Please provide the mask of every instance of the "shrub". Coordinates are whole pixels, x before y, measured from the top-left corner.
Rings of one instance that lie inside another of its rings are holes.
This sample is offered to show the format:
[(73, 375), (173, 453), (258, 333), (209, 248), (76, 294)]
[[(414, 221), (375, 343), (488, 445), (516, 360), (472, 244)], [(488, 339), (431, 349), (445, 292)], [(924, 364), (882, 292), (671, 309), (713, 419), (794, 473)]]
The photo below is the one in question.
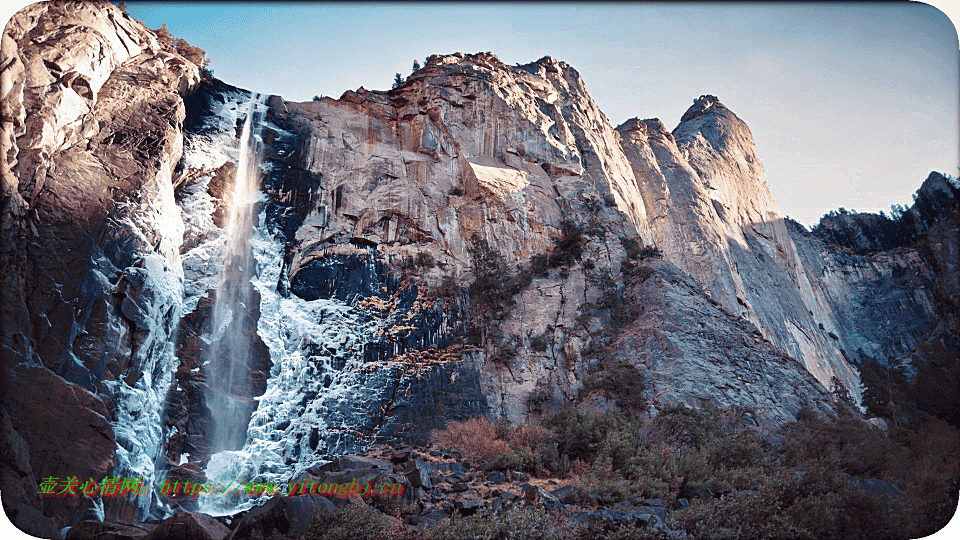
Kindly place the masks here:
[(436, 430), (432, 432), (431, 439), (442, 446), (449, 448), (454, 446), (460, 449), (465, 458), (473, 462), (487, 462), (493, 460), (501, 453), (510, 451), (510, 446), (507, 440), (498, 437), (496, 424), (486, 417), (479, 417), (460, 422), (448, 422), (443, 430)]
[(416, 257), (415, 262), (414, 260), (416, 266), (421, 267), (432, 268), (436, 266), (436, 262), (433, 256), (429, 253), (423, 252), (419, 252)]
[(641, 247), (637, 239), (632, 237), (625, 237), (620, 239), (621, 244), (624, 248), (628, 259), (636, 259), (640, 253)]
[(584, 241), (581, 229), (573, 222), (569, 220), (563, 220), (561, 223), (561, 233), (558, 237), (554, 238), (554, 247), (549, 257), (549, 263), (550, 267), (571, 266), (575, 260), (579, 260), (582, 254)]
[(546, 254), (537, 254), (531, 257), (530, 266), (530, 271), (537, 277), (546, 277), (549, 275), (550, 263), (550, 257)]
[(430, 540), (466, 540), (507, 538), (521, 540), (573, 540), (581, 535), (581, 526), (567, 523), (551, 515), (542, 508), (534, 506), (513, 507), (508, 510), (498, 513), (486, 508), (470, 519), (462, 519), (456, 516), (444, 519), (427, 533), (426, 538)]
[(376, 510), (366, 505), (348, 504), (333, 514), (328, 514), (320, 511), (316, 511), (307, 530), (306, 540), (379, 540), (387, 536), (391, 529), (390, 521), (382, 514)]
[(530, 345), (532, 349), (538, 352), (545, 352), (547, 348), (550, 343), (550, 337), (548, 333), (550, 331), (546, 330), (543, 333), (530, 337)]
[(464, 190), (459, 186), (455, 186), (449, 190), (448, 194), (452, 196), (457, 196), (462, 197), (464, 194)]
[(659, 248), (655, 246), (645, 246), (640, 249), (637, 256), (639, 260), (643, 260), (647, 258), (663, 258), (663, 253)]
[(190, 45), (186, 40), (175, 38), (164, 21), (159, 28), (153, 31), (156, 36), (161, 47), (168, 52), (173, 52), (182, 56), (200, 68), (205, 69), (209, 63), (205, 51), (198, 47)]
[(471, 259), (471, 270), (474, 275), (474, 280), (468, 288), (471, 300), (471, 310), (476, 321), (482, 327), (481, 336), (485, 337), (487, 329), (491, 327), (494, 321), (501, 320), (508, 316), (513, 304), (512, 297), (514, 293), (513, 276), (509, 270), (503, 256), (488, 244), (485, 240), (474, 234), (471, 239), (471, 244), (467, 249)]
[(491, 361), (502, 366), (512, 366), (514, 361), (518, 356), (516, 348), (509, 344), (501, 344), (496, 347), (494, 354), (490, 358)]

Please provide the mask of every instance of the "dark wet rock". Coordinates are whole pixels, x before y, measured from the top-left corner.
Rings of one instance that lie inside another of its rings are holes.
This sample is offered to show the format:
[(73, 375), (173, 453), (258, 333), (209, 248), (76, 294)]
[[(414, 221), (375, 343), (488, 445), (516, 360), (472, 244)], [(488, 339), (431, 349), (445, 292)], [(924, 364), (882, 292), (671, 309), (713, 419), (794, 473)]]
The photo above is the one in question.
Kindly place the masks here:
[[(265, 538), (275, 529), (282, 534), (289, 534), (298, 536), (307, 530), (312, 515), (317, 511), (332, 514), (336, 512), (336, 503), (324, 496), (308, 494), (303, 496), (289, 497), (283, 496), (275, 497), (262, 506), (253, 508), (246, 513), (228, 537), (232, 540), (240, 540), (253, 537), (258, 534)], [(349, 499), (334, 498), (334, 501), (346, 501)], [(355, 495), (350, 497), (359, 497)]]
[(707, 502), (714, 499), (715, 495), (710, 489), (706, 488), (698, 488), (693, 491), (694, 497), (703, 501)]
[(598, 525), (605, 522), (610, 525), (617, 526), (632, 524), (637, 524), (643, 526), (663, 527), (664, 525), (655, 514), (618, 510), (607, 508), (603, 508), (598, 511), (573, 511), (568, 514), (569, 518), (575, 522), (587, 525)]
[[(71, 527), (66, 536), (66, 540), (145, 540), (149, 538), (151, 533), (158, 525), (154, 523), (143, 523), (133, 524), (92, 521), (81, 521)], [(48, 536), (41, 536), (41, 538), (51, 538)]]
[(417, 459), (408, 463), (404, 470), (404, 474), (409, 480), (412, 485), (417, 488), (432, 489), (431, 475), (435, 473), (435, 469), (421, 460)]
[(537, 488), (539, 497), (547, 511), (559, 510), (562, 504), (559, 498), (539, 487)]
[(463, 516), (469, 516), (474, 514), (484, 506), (483, 500), (472, 498), (466, 498), (461, 500), (455, 501), (454, 506)]
[(551, 494), (564, 504), (572, 504), (576, 502), (577, 487), (573, 485), (569, 485), (551, 491)]
[(635, 512), (643, 514), (655, 514), (659, 518), (661, 522), (666, 522), (667, 514), (667, 509), (662, 506), (638, 506), (634, 508)]
[(419, 523), (425, 525), (434, 525), (444, 519), (448, 514), (441, 509), (435, 509), (424, 512), (419, 518)]
[(163, 521), (154, 528), (150, 536), (150, 540), (221, 540), (231, 532), (225, 525), (208, 515), (195, 513), (177, 513)]
[(502, 472), (498, 471), (495, 471), (488, 473), (487, 478), (491, 483), (496, 484), (500, 484), (506, 482), (506, 475)]
[(391, 462), (395, 464), (401, 464), (407, 462), (411, 458), (412, 452), (412, 446), (404, 446), (397, 449), (392, 453), (391, 458)]
[(389, 472), (394, 472), (394, 467), (390, 462), (369, 457), (354, 455), (342, 455), (337, 460), (319, 467), (320, 471), (330, 472), (348, 470), (369, 470), (374, 469)]
[(437, 462), (430, 464), (438, 471), (448, 473), (464, 473), (467, 469), (459, 462), (454, 461), (452, 462)]

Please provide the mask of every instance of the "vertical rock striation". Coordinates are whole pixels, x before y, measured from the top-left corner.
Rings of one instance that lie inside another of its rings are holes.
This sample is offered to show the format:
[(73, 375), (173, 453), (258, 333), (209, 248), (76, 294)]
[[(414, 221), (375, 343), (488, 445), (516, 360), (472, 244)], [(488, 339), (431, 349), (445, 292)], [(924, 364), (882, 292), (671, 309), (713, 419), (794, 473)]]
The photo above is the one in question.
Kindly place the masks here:
[[(2, 260), (2, 432), (7, 461), (0, 470), (5, 509), (19, 527), (42, 534), (84, 518), (138, 520), (168, 508), (153, 488), (134, 499), (37, 498), (37, 483), (46, 478), (121, 476), (189, 480), (286, 482), (304, 470), (380, 439), (421, 439), (447, 421), (485, 414), (522, 422), (538, 407), (587, 402), (650, 414), (677, 403), (752, 407), (757, 424), (775, 426), (791, 420), (804, 402), (830, 412), (837, 381), (860, 399), (856, 363), (869, 357), (890, 363), (943, 366), (958, 349), (957, 189), (940, 175), (930, 175), (908, 215), (894, 225), (868, 215), (827, 218), (813, 234), (779, 214), (747, 126), (713, 96), (700, 96), (671, 133), (659, 120), (631, 120), (613, 130), (573, 68), (548, 56), (524, 66), (506, 66), (490, 53), (436, 55), (393, 91), (347, 91), (342, 97), (297, 104), (270, 95), (260, 127), (262, 188), (244, 266), (254, 271), (238, 285), (250, 294), (245, 308), (232, 319), (251, 344), (238, 395), (249, 414), (240, 450), (211, 448), (212, 414), (206, 398), (218, 271), (225, 261), (225, 222), (240, 158), (237, 145), (251, 93), (216, 80), (200, 80), (198, 67), (159, 44), (153, 34), (106, 2), (64, 2), (34, 5), (20, 12), (3, 33), (2, 102)], [(514, 294), (513, 303), (477, 343), (464, 338), (464, 327), (477, 303), (466, 291), (474, 277), (468, 248), (474, 235), (488, 242), (507, 262), (501, 284)], [(183, 503), (222, 513), (251, 502), (221, 497)], [(664, 261), (640, 246), (652, 244), (662, 249)]]
[(859, 402), (859, 376), (845, 359), (837, 342), (829, 336), (840, 331), (829, 303), (821, 290), (813, 287), (782, 216), (771, 194), (748, 126), (713, 96), (700, 96), (686, 112), (671, 134), (659, 120), (630, 120), (617, 128), (644, 194), (654, 238), (668, 259), (697, 280), (719, 305), (752, 321), (767, 339), (800, 362), (824, 385), (832, 389), (835, 376)]

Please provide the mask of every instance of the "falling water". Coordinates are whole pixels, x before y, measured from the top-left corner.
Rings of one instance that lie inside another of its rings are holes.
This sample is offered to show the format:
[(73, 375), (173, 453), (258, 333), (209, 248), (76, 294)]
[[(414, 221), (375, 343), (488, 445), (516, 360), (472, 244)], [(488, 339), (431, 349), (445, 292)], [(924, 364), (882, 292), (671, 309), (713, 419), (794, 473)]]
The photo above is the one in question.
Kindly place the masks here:
[(209, 442), (211, 453), (242, 448), (250, 415), (255, 406), (249, 373), (252, 357), (252, 337), (256, 331), (256, 322), (251, 316), (257, 300), (251, 280), (255, 275), (256, 263), (250, 244), (256, 218), (260, 176), (259, 156), (263, 147), (258, 134), (265, 108), (263, 96), (252, 94), (240, 138), (238, 163), (233, 188), (228, 197), (226, 218), (224, 222), (226, 241), (211, 320), (211, 338), (204, 363), (207, 367), (207, 402), (213, 421), (213, 433)]

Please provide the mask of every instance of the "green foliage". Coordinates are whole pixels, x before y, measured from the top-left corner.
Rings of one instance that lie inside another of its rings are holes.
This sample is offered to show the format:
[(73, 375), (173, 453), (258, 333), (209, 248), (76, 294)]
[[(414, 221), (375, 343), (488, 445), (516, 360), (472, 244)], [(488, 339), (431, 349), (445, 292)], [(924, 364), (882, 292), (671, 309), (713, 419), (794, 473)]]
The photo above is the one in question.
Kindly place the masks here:
[(659, 248), (655, 246), (645, 246), (641, 248), (638, 254), (638, 259), (643, 260), (647, 258), (663, 258), (663, 253)]
[(550, 263), (550, 257), (546, 254), (537, 254), (531, 257), (530, 266), (530, 271), (537, 277), (546, 277), (549, 275)]
[(489, 245), (486, 241), (475, 234), (471, 239), (471, 244), (467, 249), (471, 259), (471, 270), (474, 275), (474, 280), (468, 288), (471, 300), (471, 310), (476, 322), (482, 329), (481, 336), (485, 336), (487, 331), (494, 323), (508, 316), (514, 303), (513, 296), (516, 292), (514, 288), (513, 277), (502, 255)]
[(461, 186), (455, 186), (449, 190), (448, 194), (452, 196), (457, 196), (462, 197), (465, 193)]
[(379, 540), (386, 537), (390, 531), (390, 522), (385, 516), (376, 510), (365, 505), (348, 504), (332, 515), (319, 511), (314, 512), (305, 540)]
[(627, 256), (627, 259), (637, 259), (642, 248), (642, 247), (637, 239), (632, 237), (625, 237), (620, 239), (621, 245), (623, 246)]
[(548, 513), (542, 508), (534, 506), (514, 507), (504, 512), (496, 513), (488, 509), (483, 510), (468, 520), (454, 516), (443, 520), (428, 532), (426, 536), (427, 540), (485, 540), (504, 539), (529, 540), (573, 540), (579, 537), (581, 527), (565, 523)]
[(396, 73), (395, 78), (392, 85), (392, 88), (395, 89), (402, 85), (404, 83), (404, 79), (400, 73)]
[(575, 260), (580, 260), (582, 253), (584, 240), (582, 230), (573, 222), (569, 220), (563, 220), (561, 223), (561, 233), (558, 237), (554, 238), (554, 246), (549, 256), (549, 266), (553, 268), (572, 265)]
[(413, 62), (412, 68), (412, 72), (415, 72), (422, 68), (418, 60), (416, 58)]
[(416, 266), (421, 267), (432, 268), (436, 266), (436, 262), (434, 258), (430, 253), (424, 252), (419, 252), (416, 257), (414, 262)]
[(441, 284), (438, 290), (438, 295), (445, 300), (449, 301), (453, 301), (455, 300), (460, 289), (459, 285), (454, 277), (449, 275), (444, 275), (441, 279)]
[(490, 358), (492, 362), (504, 366), (511, 366), (518, 355), (515, 347), (510, 344), (499, 344), (496, 348), (495, 352)]
[[(572, 408), (541, 416), (540, 425), (513, 427), (503, 422), (487, 429), (485, 436), (474, 432), (468, 440), (499, 442), (489, 464), (490, 468), (572, 476), (577, 487), (575, 497), (581, 504), (615, 506), (622, 502), (637, 504), (643, 498), (663, 498), (668, 506), (681, 496), (693, 500), (692, 506), (671, 513), (667, 524), (692, 538), (798, 539), (915, 538), (933, 533), (948, 521), (956, 504), (956, 487), (960, 478), (960, 431), (935, 418), (912, 429), (893, 429), (887, 434), (854, 417), (820, 418), (809, 407), (798, 414), (798, 421), (783, 428), (778, 446), (763, 441), (753, 425), (753, 411), (737, 408), (722, 409), (707, 405), (695, 410), (680, 406), (666, 407), (655, 417), (646, 421), (615, 411), (593, 416)], [(457, 524), (450, 521), (435, 529), (436, 538), (474, 538), (511, 537), (505, 529), (494, 528), (492, 512)], [(590, 527), (588, 538), (653, 538), (655, 532), (635, 527), (613, 528), (609, 524)], [(861, 488), (858, 478), (884, 479), (897, 485), (904, 496), (891, 501)], [(705, 487), (722, 496), (697, 501), (693, 494)], [(546, 521), (559, 524), (558, 517)]]
[(551, 378), (548, 378), (539, 380), (534, 390), (530, 394), (527, 399), (528, 410), (535, 414), (543, 414), (547, 408), (547, 405), (553, 401), (555, 390), (553, 382)]
[(529, 448), (521, 446), (515, 450), (501, 453), (491, 462), (487, 465), (489, 470), (511, 471), (524, 471), (533, 472), (538, 462), (536, 457)]
[(190, 45), (186, 40), (175, 38), (164, 21), (159, 28), (154, 31), (159, 43), (163, 49), (169, 52), (173, 52), (182, 56), (192, 63), (202, 69), (208, 67), (209, 61), (206, 57), (206, 52), (200, 48)]
[(550, 343), (550, 339), (549, 330), (545, 330), (543, 333), (536, 335), (530, 337), (530, 345), (532, 349), (538, 352), (545, 352), (547, 348)]
[(603, 363), (598, 364), (596, 368), (588, 373), (581, 391), (581, 395), (585, 395), (597, 390), (601, 390), (606, 398), (614, 400), (617, 405), (628, 412), (639, 413), (646, 409), (646, 401), (644, 397), (645, 388), (643, 375), (633, 366), (621, 360), (607, 365)]

